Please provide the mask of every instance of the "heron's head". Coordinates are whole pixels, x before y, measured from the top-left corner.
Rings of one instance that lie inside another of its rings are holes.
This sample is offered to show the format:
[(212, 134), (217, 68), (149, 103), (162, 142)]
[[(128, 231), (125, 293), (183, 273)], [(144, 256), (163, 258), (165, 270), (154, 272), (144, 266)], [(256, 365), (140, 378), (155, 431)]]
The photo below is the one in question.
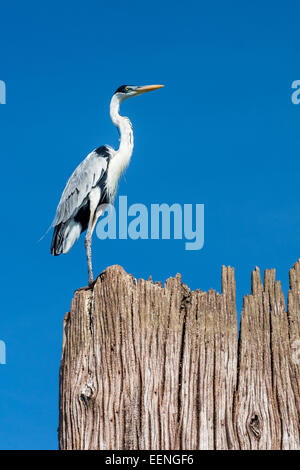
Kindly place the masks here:
[(126, 85), (122, 85), (122, 86), (118, 88), (114, 94), (114, 96), (117, 96), (120, 102), (121, 102), (128, 98), (140, 95), (141, 94), (161, 88), (165, 85), (156, 85), (138, 86)]

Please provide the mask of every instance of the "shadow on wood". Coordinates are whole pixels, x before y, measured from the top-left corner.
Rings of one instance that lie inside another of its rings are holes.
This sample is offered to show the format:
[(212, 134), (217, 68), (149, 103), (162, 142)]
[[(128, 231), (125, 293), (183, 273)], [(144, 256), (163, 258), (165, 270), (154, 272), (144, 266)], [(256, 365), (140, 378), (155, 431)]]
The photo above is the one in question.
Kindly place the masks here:
[(181, 282), (180, 274), (167, 280), (164, 287), (159, 283), (135, 279), (119, 266), (108, 267), (98, 278), (93, 289), (81, 289), (75, 292), (70, 311), (65, 317), (60, 379), (59, 445), (61, 449), (176, 449), (300, 449), (299, 425), (300, 407), (300, 259), (291, 270), (287, 314), (280, 283), (275, 280), (275, 270), (266, 270), (263, 286), (258, 267), (252, 274), (252, 291), (244, 299), (239, 340), (237, 326), (235, 277), (233, 268), (222, 268), (222, 295), (210, 289), (207, 293), (199, 290), (193, 292)]

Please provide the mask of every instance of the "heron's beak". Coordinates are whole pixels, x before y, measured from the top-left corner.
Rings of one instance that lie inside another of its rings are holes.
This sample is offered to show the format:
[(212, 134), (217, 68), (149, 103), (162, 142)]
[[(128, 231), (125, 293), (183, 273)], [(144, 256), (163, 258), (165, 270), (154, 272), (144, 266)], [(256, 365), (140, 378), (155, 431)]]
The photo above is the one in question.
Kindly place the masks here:
[(149, 86), (145, 86), (137, 87), (136, 91), (136, 95), (142, 94), (147, 92), (151, 91), (164, 87), (164, 85), (147, 85)]

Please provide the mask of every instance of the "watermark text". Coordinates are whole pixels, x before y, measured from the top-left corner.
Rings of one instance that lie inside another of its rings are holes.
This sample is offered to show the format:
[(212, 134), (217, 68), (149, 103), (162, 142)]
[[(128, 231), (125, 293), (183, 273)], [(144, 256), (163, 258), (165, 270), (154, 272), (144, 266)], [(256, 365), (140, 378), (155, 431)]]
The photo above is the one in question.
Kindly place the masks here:
[(6, 345), (4, 341), (0, 340), (0, 366), (2, 363), (2, 365), (6, 364)]
[(2, 80), (0, 80), (0, 104), (6, 104), (6, 85), (4, 81)]
[(171, 206), (165, 203), (159, 204), (151, 204), (149, 207), (141, 203), (135, 203), (128, 206), (127, 196), (119, 196), (118, 213), (114, 206), (110, 205), (103, 206), (103, 216), (97, 224), (96, 233), (99, 239), (103, 240), (108, 239), (129, 239), (136, 240), (140, 239), (145, 240), (151, 239), (152, 240), (185, 240), (185, 250), (199, 250), (203, 248), (204, 242), (204, 204), (185, 204), (173, 203)]

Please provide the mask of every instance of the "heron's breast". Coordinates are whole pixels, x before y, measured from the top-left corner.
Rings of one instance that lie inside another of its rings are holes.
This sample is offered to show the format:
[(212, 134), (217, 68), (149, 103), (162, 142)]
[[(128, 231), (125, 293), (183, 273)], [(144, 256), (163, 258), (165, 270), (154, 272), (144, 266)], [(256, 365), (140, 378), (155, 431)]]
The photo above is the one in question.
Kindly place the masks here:
[(107, 171), (106, 188), (111, 198), (113, 198), (117, 190), (118, 184), (120, 177), (127, 167), (130, 161), (131, 156), (133, 152), (117, 152), (117, 154), (110, 160)]

